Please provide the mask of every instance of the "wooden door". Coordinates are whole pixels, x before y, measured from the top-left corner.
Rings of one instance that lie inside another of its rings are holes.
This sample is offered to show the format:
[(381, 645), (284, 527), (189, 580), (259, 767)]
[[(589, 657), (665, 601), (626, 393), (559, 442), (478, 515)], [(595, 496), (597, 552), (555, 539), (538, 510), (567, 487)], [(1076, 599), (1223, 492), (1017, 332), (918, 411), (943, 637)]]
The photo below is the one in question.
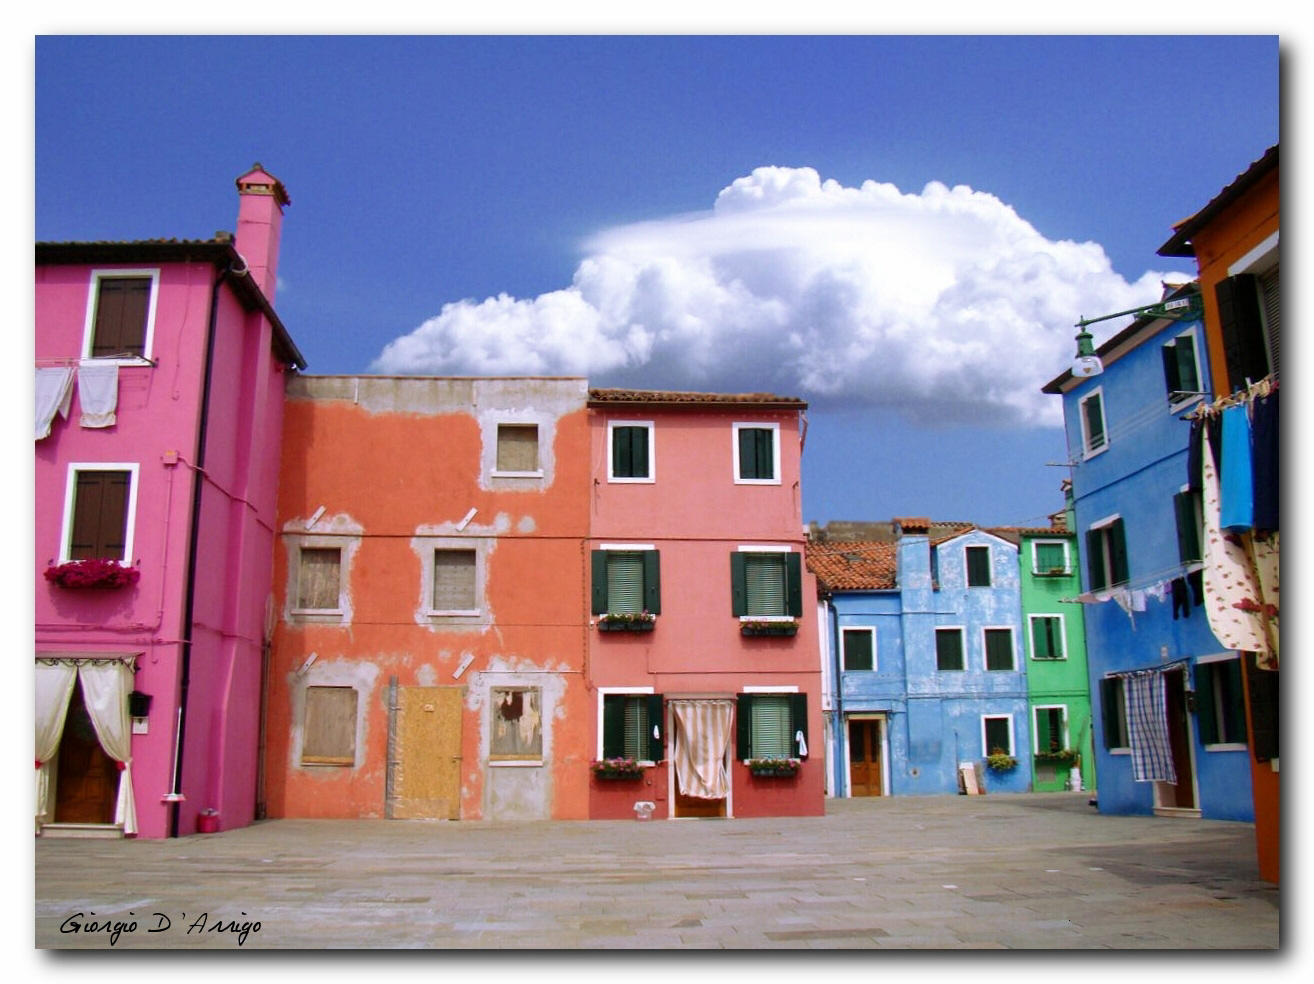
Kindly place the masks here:
[(1175, 784), (1161, 783), (1161, 806), (1191, 809), (1196, 807), (1194, 789), (1193, 758), (1191, 752), (1191, 741), (1185, 691), (1185, 674), (1182, 670), (1164, 673), (1166, 714), (1168, 731), (1174, 769), (1177, 780)]
[(80, 681), (73, 689), (59, 750), (54, 821), (60, 823), (113, 824), (120, 776), (117, 764), (101, 747), (83, 699)]
[(850, 795), (854, 797), (883, 795), (881, 752), (881, 734), (880, 721), (876, 719), (849, 719), (848, 726), (849, 750), (849, 773)]
[(398, 690), (398, 706), (396, 718), (397, 760), (395, 764), (392, 816), (398, 819), (460, 819), (461, 724), (463, 687), (403, 687)]

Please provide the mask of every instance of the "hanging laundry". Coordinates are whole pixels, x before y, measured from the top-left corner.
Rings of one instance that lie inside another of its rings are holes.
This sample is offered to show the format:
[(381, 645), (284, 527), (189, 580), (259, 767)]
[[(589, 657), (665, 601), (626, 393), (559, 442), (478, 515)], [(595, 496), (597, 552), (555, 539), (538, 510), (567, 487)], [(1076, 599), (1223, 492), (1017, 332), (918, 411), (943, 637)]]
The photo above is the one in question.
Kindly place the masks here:
[(1187, 470), (1187, 490), (1193, 492), (1200, 492), (1203, 488), (1202, 477), (1201, 473), (1205, 423), (1204, 418), (1199, 415), (1191, 419), (1188, 443)]
[[(1204, 490), (1205, 564), (1202, 584), (1206, 611), (1211, 630), (1225, 648), (1264, 654), (1268, 649), (1263, 623), (1257, 612), (1246, 610), (1247, 600), (1260, 597), (1258, 579), (1240, 535), (1225, 533), (1220, 527), (1220, 510), (1218, 484), (1211, 453), (1204, 454)], [(1206, 431), (1206, 444), (1212, 443), (1212, 435)]]
[(1171, 591), (1173, 607), (1173, 619), (1176, 620), (1180, 617), (1190, 617), (1190, 603), (1187, 584), (1185, 578), (1176, 578), (1171, 583)]
[(35, 372), (35, 440), (41, 440), (49, 436), (53, 420), (56, 413), (67, 420), (70, 409), (72, 390), (73, 371), (71, 367), (37, 368)]
[(86, 428), (103, 428), (115, 425), (118, 393), (119, 366), (114, 363), (98, 363), (80, 366), (78, 370), (78, 391), (82, 412), (80, 424)]
[(1274, 388), (1269, 393), (1254, 400), (1252, 421), (1254, 524), (1255, 531), (1271, 532), (1279, 529), (1279, 419), (1278, 390)]
[(1133, 768), (1133, 777), (1136, 782), (1160, 781), (1175, 783), (1177, 779), (1173, 762), (1167, 720), (1165, 686), (1162, 672), (1156, 671), (1136, 672), (1125, 678), (1129, 742)]
[(1243, 532), (1252, 529), (1254, 516), (1252, 448), (1248, 408), (1241, 403), (1225, 407), (1222, 414), (1222, 460), (1219, 472), (1220, 498), (1220, 528), (1232, 532)]

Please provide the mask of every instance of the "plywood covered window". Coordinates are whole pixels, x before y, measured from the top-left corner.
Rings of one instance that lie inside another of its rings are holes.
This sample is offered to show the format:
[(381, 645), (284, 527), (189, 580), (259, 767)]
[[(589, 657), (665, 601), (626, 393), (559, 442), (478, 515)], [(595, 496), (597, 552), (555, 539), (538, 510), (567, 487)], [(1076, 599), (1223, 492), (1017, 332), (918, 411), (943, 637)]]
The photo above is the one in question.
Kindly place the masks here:
[(312, 611), (336, 611), (340, 609), (341, 572), (341, 548), (306, 547), (300, 550), (297, 586), (297, 609)]
[(536, 473), (540, 471), (539, 458), (539, 432), (537, 424), (499, 424), (497, 430), (496, 471), (507, 473)]
[(433, 610), (440, 612), (474, 612), (478, 610), (477, 582), (478, 552), (473, 549), (436, 549), (434, 553)]
[(355, 762), (358, 694), (355, 688), (347, 686), (312, 686), (306, 688), (301, 764), (352, 766)]

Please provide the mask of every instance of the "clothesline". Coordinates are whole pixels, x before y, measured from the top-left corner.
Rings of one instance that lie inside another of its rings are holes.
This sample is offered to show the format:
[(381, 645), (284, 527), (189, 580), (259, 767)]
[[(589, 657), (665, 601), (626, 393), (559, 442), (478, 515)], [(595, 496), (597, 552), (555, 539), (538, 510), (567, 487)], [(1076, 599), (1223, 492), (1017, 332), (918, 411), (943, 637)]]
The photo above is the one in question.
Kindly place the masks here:
[(94, 365), (115, 360), (131, 360), (136, 363), (158, 367), (158, 361), (127, 351), (109, 355), (83, 358), (79, 357), (67, 358), (38, 358), (34, 360), (36, 367), (77, 367), (85, 365)]
[(1252, 383), (1248, 381), (1246, 388), (1219, 398), (1211, 403), (1202, 404), (1183, 416), (1182, 419), (1191, 420), (1217, 415), (1228, 407), (1253, 403), (1256, 398), (1265, 397), (1279, 389), (1279, 373), (1275, 371), (1259, 381)]

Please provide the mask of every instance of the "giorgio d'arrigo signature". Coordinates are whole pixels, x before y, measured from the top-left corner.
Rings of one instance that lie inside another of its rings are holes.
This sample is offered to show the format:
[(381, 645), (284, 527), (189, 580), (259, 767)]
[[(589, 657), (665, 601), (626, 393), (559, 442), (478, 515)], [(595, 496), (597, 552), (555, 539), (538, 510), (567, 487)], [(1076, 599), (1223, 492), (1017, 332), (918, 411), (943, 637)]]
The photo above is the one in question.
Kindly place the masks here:
[[(142, 931), (149, 934), (176, 931), (173, 918), (164, 913), (154, 912), (139, 917), (131, 910), (125, 919), (99, 918), (94, 911), (86, 912), (79, 911), (69, 916), (60, 925), (61, 934), (100, 935), (113, 947), (124, 934), (132, 935)], [(201, 937), (225, 936), (235, 941), (240, 948), (247, 940), (249, 934), (258, 934), (262, 928), (259, 921), (247, 919), (244, 911), (239, 918), (225, 919), (221, 916), (213, 916), (208, 912), (200, 912), (189, 921), (185, 912), (179, 915), (177, 929), (184, 930), (186, 936)]]

